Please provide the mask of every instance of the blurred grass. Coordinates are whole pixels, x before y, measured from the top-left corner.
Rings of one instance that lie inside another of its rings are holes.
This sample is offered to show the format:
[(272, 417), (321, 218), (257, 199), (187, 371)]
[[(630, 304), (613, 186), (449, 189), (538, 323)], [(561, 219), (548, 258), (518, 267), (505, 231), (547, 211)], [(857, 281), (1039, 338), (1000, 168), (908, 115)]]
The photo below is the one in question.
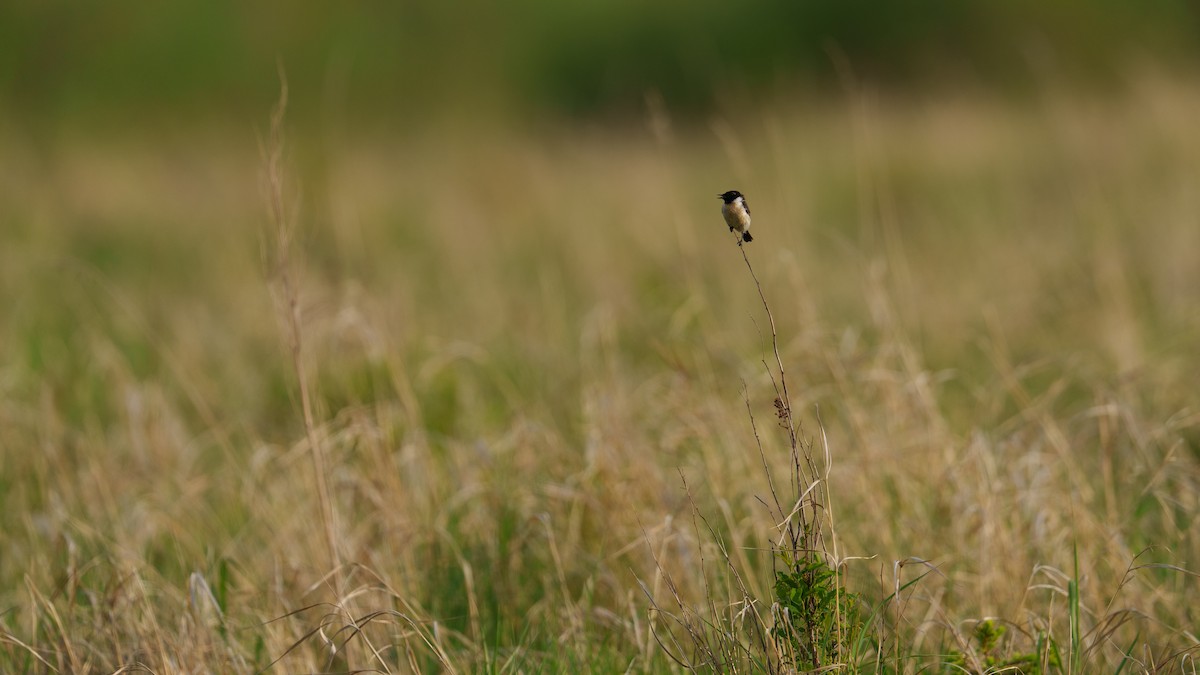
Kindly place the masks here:
[[(756, 241), (750, 250), (777, 313), (798, 414), (812, 436), (818, 405), (832, 444), (831, 494), (842, 551), (875, 559), (850, 564), (856, 590), (878, 600), (892, 591), (892, 562), (915, 556), (935, 561), (944, 576), (922, 582), (886, 626), (908, 655), (965, 651), (970, 621), (994, 615), (1019, 625), (1006, 649), (1025, 651), (1039, 629), (1068, 640), (1068, 611), (1056, 594), (1077, 581), (1086, 632), (1123, 607), (1148, 617), (1097, 643), (1090, 664), (1112, 670), (1134, 635), (1160, 659), (1196, 645), (1195, 578), (1157, 568), (1125, 575), (1134, 559), (1187, 565), (1196, 560), (1200, 437), (1195, 383), (1200, 317), (1198, 88), (1148, 70), (1110, 97), (1052, 87), (1019, 104), (976, 92), (887, 96), (865, 89), (844, 103), (801, 106), (786, 101), (700, 126), (655, 111), (642, 131), (555, 129), (529, 135), (468, 131), (383, 134), (351, 124), (291, 140), (304, 337), (346, 568), (327, 570), (293, 374), (271, 298), (256, 138), (242, 127), (145, 128), (107, 137), (26, 135), (9, 125), (0, 145), (0, 528), (6, 540), (0, 571), (3, 670), (109, 671), (139, 663), (159, 671), (248, 670), (322, 671), (330, 656), (315, 628), (344, 644), (340, 666), (402, 671), (672, 670), (648, 629), (664, 620), (648, 612), (637, 579), (663, 598), (663, 572), (697, 605), (734, 597), (708, 534), (694, 529), (680, 473), (767, 603), (770, 562), (760, 550), (775, 532), (756, 500), (766, 490), (742, 401), (743, 385), (764, 430), (774, 395), (759, 363), (766, 350), (754, 289), (717, 217), (716, 192), (737, 186), (754, 202)], [(786, 464), (782, 438), (765, 436), (770, 461)]]

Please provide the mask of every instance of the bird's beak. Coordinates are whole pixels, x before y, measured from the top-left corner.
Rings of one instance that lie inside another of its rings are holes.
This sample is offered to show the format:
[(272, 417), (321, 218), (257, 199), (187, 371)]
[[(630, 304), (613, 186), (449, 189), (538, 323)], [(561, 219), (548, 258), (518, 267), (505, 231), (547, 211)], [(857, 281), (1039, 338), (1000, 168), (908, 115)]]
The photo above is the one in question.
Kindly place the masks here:
[(718, 198), (723, 198), (723, 194), (717, 194)]

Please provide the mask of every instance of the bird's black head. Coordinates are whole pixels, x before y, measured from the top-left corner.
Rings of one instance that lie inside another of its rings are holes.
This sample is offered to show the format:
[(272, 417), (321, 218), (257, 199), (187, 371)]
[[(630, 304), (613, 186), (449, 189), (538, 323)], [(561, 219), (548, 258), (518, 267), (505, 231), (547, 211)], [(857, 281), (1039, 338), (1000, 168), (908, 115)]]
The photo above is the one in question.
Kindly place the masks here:
[(727, 203), (731, 203), (737, 199), (743, 197), (742, 193), (735, 190), (731, 190), (717, 196)]

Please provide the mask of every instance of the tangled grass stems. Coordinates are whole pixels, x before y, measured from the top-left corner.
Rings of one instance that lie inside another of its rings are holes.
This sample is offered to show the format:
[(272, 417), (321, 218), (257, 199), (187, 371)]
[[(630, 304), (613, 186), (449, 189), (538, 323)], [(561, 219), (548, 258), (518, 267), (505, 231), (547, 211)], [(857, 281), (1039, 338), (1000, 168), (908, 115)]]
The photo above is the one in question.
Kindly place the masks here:
[[(756, 598), (743, 577), (752, 570), (742, 570), (730, 554), (722, 536), (701, 511), (681, 471), (680, 476), (691, 510), (694, 528), (699, 535), (702, 522), (708, 538), (715, 543), (722, 563), (739, 597), (730, 600), (724, 611), (707, 577), (703, 548), (699, 551), (708, 618), (688, 605), (658, 558), (654, 561), (677, 605), (679, 614), (665, 613), (641, 580), (653, 611), (669, 616), (683, 631), (690, 643), (690, 651), (670, 632), (674, 648), (669, 647), (656, 631), (653, 637), (674, 662), (692, 671), (704, 666), (718, 672), (752, 672), (785, 673), (801, 669), (815, 671), (841, 668), (851, 642), (857, 643), (862, 628), (853, 624), (856, 598), (846, 592), (840, 561), (831, 556), (825, 545), (824, 505), (827, 501), (828, 439), (821, 429), (827, 474), (820, 475), (812, 441), (802, 441), (795, 418), (776, 323), (764, 290), (741, 240), (738, 246), (769, 323), (774, 367), (762, 360), (776, 395), (773, 403), (779, 426), (786, 432), (789, 457), (788, 492), (782, 495), (776, 482), (748, 392), (743, 387), (744, 403), (770, 495), (769, 502), (759, 497), (779, 536), (768, 546), (772, 561), (774, 598)], [(759, 611), (764, 602), (771, 607), (768, 615)]]

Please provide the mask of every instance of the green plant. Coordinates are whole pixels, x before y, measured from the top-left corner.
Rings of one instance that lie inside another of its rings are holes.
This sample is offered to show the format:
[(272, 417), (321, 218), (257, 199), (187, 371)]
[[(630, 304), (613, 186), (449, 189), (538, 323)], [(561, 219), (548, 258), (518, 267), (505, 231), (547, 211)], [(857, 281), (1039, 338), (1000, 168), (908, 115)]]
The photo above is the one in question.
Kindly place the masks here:
[(824, 560), (811, 553), (794, 560), (782, 552), (779, 556), (786, 569), (776, 572), (774, 588), (777, 610), (773, 634), (777, 642), (787, 646), (788, 665), (797, 669), (807, 670), (844, 662), (849, 651), (848, 647), (855, 642), (863, 627), (858, 614), (858, 596), (845, 590), (838, 575)]
[(1004, 654), (1003, 639), (1008, 631), (1008, 627), (992, 619), (985, 619), (976, 624), (969, 653), (955, 650), (950, 652), (943, 660), (943, 671), (956, 673), (967, 672), (975, 674), (1005, 672), (1027, 675), (1047, 675), (1064, 672), (1055, 640), (1046, 633), (1039, 633), (1033, 650)]

